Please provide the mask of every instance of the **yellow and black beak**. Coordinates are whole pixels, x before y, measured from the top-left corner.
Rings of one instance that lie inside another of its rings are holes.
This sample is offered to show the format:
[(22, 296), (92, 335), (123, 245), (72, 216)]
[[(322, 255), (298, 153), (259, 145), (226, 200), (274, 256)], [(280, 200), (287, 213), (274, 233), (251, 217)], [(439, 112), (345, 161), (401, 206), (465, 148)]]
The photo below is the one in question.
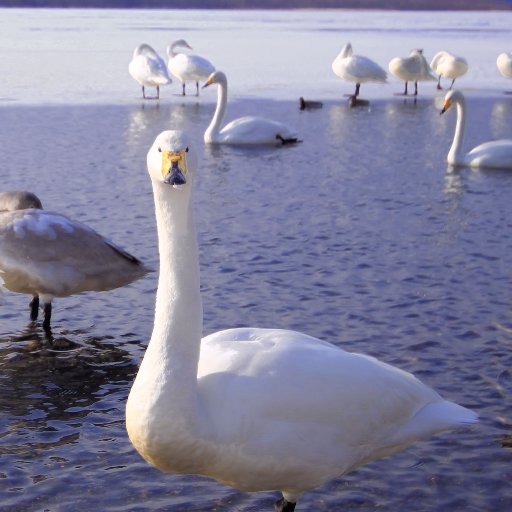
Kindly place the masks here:
[(188, 148), (184, 150), (176, 152), (172, 151), (162, 151), (162, 174), (164, 179), (164, 183), (177, 187), (178, 187), (187, 183), (186, 176), (188, 172), (186, 157), (186, 153), (188, 152)]
[(451, 107), (452, 103), (451, 99), (446, 99), (448, 100), (445, 100), (442, 110), (440, 111), (440, 115), (443, 114)]
[(207, 81), (206, 81), (202, 87), (202, 89), (203, 89), (209, 86), (213, 83), (213, 81), (211, 77), (209, 77)]

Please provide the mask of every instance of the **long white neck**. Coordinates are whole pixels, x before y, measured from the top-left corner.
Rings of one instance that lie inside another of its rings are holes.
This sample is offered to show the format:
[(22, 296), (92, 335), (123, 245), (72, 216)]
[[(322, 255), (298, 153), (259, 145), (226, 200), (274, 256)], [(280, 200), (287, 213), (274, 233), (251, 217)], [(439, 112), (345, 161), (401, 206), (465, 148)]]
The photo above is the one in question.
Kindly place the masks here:
[(204, 140), (206, 143), (213, 142), (217, 142), (227, 104), (227, 81), (219, 81), (217, 89), (217, 103), (215, 111), (211, 121), (204, 135)]
[(465, 102), (464, 98), (459, 98), (456, 103), (457, 117), (454, 136), (452, 144), (447, 156), (447, 162), (452, 165), (462, 163), (464, 159), (463, 150), (465, 127)]
[(153, 183), (153, 188), (159, 245), (160, 270), (156, 300), (154, 326), (152, 335), (139, 372), (155, 380), (149, 384), (153, 387), (154, 396), (161, 396), (165, 401), (165, 415), (192, 427), (196, 419), (197, 409), (197, 372), (202, 332), (202, 308), (200, 292), (198, 252), (192, 201), (190, 190), (175, 190), (163, 183)]

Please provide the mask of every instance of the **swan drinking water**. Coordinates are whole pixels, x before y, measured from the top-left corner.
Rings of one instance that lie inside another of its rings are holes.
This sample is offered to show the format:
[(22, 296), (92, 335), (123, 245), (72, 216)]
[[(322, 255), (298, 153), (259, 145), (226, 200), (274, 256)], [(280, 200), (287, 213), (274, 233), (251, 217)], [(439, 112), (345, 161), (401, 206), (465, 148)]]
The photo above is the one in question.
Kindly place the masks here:
[(218, 84), (217, 106), (211, 122), (204, 134), (204, 142), (208, 144), (214, 143), (221, 144), (244, 145), (268, 145), (285, 144), (298, 142), (297, 134), (284, 124), (276, 121), (254, 116), (246, 116), (233, 120), (221, 129), (227, 105), (227, 98), (228, 92), (226, 75), (221, 71), (215, 71), (208, 79), (203, 88), (207, 87), (213, 84)]
[(445, 113), (452, 105), (456, 106), (457, 114), (457, 118), (453, 142), (447, 156), (447, 162), (452, 165), (457, 166), (466, 166), (476, 168), (482, 167), (493, 168), (507, 168), (512, 170), (512, 139), (507, 139), (497, 140), (481, 144), (465, 154), (463, 150), (466, 119), (466, 102), (463, 94), (460, 91), (454, 90), (448, 92), (444, 100), (444, 105), (441, 114)]
[[(165, 62), (151, 46), (144, 43), (135, 48), (132, 59), (129, 64), (129, 73), (142, 87), (143, 99), (159, 99), (160, 86), (168, 84), (172, 82), (167, 69)], [(156, 96), (152, 97), (146, 96), (145, 89), (146, 85), (156, 87)]]
[(217, 332), (202, 338), (202, 308), (200, 292), (198, 251), (194, 218), (192, 190), (197, 164), (194, 147), (184, 132), (166, 131), (158, 135), (147, 155), (147, 163), (153, 189), (159, 245), (160, 267), (153, 332), (141, 365), (128, 397), (126, 409), (126, 425), (130, 441), (145, 460), (165, 472), (205, 475), (243, 491), (281, 490), (282, 497), (275, 506), (278, 511), (292, 512), (302, 494), (362, 465), (404, 449), (417, 440), (426, 439), (438, 432), (475, 422), (476, 414), (441, 397), (410, 374), (368, 356), (347, 352), (329, 343), (298, 332), (278, 329), (236, 328)]
[(43, 328), (50, 331), (52, 301), (53, 297), (62, 297), (85, 291), (105, 291), (126, 285), (135, 280), (144, 276), (148, 271), (141, 262), (85, 225), (59, 214), (43, 210), (41, 202), (33, 193), (22, 191), (0, 193), (0, 284), (12, 292), (29, 294), (33, 296), (31, 304), (31, 320), (37, 320), (40, 298), (43, 302), (44, 316)]
[(181, 39), (174, 42), (167, 48), (168, 64), (167, 64), (169, 72), (179, 79), (182, 83), (182, 95), (186, 96), (186, 81), (194, 81), (196, 84), (196, 96), (199, 96), (199, 81), (207, 79), (215, 70), (214, 65), (206, 59), (198, 55), (174, 52), (176, 47), (192, 48), (185, 40)]

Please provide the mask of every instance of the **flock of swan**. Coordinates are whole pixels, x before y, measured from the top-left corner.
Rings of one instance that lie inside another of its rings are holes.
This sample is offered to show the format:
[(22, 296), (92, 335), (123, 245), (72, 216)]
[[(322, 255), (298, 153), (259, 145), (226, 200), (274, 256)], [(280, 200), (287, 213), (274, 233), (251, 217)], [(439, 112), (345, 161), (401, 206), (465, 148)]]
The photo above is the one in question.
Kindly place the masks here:
[[(302, 494), (371, 461), (388, 456), (434, 434), (477, 422), (477, 414), (440, 396), (409, 373), (362, 354), (349, 353), (332, 344), (295, 331), (263, 328), (235, 328), (221, 331), (202, 338), (203, 322), (199, 277), (199, 259), (193, 207), (193, 185), (199, 164), (196, 148), (184, 131), (170, 130), (158, 134), (147, 154), (147, 167), (153, 190), (160, 263), (153, 332), (126, 404), (126, 426), (131, 443), (146, 461), (165, 472), (204, 475), (244, 491), (281, 491), (281, 496), (274, 508), (280, 512), (292, 512)], [(26, 191), (0, 193), (0, 285), (9, 290), (31, 295), (30, 317), (36, 321), (41, 299), (45, 316), (43, 326), (49, 332), (52, 299), (87, 290), (109, 290), (143, 277), (149, 270), (138, 260), (85, 225), (43, 209), (39, 198)], [(296, 142), (298, 136), (283, 123), (256, 117), (239, 118), (222, 127), (227, 101), (227, 76), (202, 57), (175, 51), (177, 47), (191, 49), (185, 40), (178, 40), (167, 48), (167, 64), (147, 43), (136, 47), (128, 70), (141, 85), (144, 99), (148, 85), (156, 88), (158, 99), (160, 86), (171, 83), (170, 73), (179, 79), (185, 96), (187, 82), (194, 82), (199, 96), (199, 80), (218, 87), (217, 108), (203, 138), (206, 144), (260, 144)], [(442, 112), (456, 105), (458, 122), (447, 162), (454, 165), (512, 168), (512, 140), (490, 142), (463, 153), (465, 101), (461, 91), (449, 90)], [(413, 51), (409, 57), (392, 59), (388, 69), (407, 84), (424, 80), (436, 80), (435, 74), (453, 81), (467, 71), (467, 62), (444, 51), (435, 56), (430, 67), (421, 51)], [(362, 82), (386, 82), (388, 74), (369, 58), (353, 54), (352, 45), (346, 44), (331, 66), (337, 75), (356, 84), (353, 96), (357, 98)], [(512, 77), (510, 58), (498, 57), (498, 64)]]

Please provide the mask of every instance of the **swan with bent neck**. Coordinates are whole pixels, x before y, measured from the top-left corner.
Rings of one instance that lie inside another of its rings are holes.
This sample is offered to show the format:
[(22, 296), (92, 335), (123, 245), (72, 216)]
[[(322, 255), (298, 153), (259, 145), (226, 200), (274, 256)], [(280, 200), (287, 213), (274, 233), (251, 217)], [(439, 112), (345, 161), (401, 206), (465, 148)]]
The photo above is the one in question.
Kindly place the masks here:
[(215, 111), (210, 124), (204, 134), (204, 142), (208, 144), (257, 145), (279, 145), (299, 142), (296, 134), (293, 130), (283, 123), (265, 118), (253, 116), (245, 116), (234, 120), (221, 128), (227, 106), (228, 88), (226, 75), (221, 71), (216, 71), (210, 75), (203, 87), (203, 89), (213, 84), (218, 84), (217, 102)]
[(283, 497), (274, 505), (277, 511), (292, 512), (303, 493), (351, 471), (361, 465), (404, 449), (417, 440), (426, 439), (438, 432), (475, 422), (477, 414), (443, 398), (409, 373), (365, 355), (347, 352), (329, 343), (298, 332), (280, 329), (236, 328), (217, 332), (202, 338), (202, 309), (199, 282), (199, 266), (192, 198), (193, 181), (197, 166), (193, 145), (182, 131), (165, 131), (157, 137), (146, 158), (153, 188), (159, 245), (160, 267), (153, 333), (127, 401), (126, 424), (130, 440), (144, 459), (162, 471), (205, 475), (243, 491), (280, 491)]
[(447, 156), (447, 161), (450, 165), (457, 166), (465, 166), (475, 168), (486, 167), (484, 168), (507, 169), (512, 169), (512, 139), (504, 139), (488, 142), (477, 146), (466, 153), (464, 151), (464, 140), (466, 121), (466, 101), (463, 93), (457, 90), (451, 90), (445, 96), (443, 108), (440, 113), (444, 113), (455, 104), (457, 115), (456, 124), (453, 141)]

